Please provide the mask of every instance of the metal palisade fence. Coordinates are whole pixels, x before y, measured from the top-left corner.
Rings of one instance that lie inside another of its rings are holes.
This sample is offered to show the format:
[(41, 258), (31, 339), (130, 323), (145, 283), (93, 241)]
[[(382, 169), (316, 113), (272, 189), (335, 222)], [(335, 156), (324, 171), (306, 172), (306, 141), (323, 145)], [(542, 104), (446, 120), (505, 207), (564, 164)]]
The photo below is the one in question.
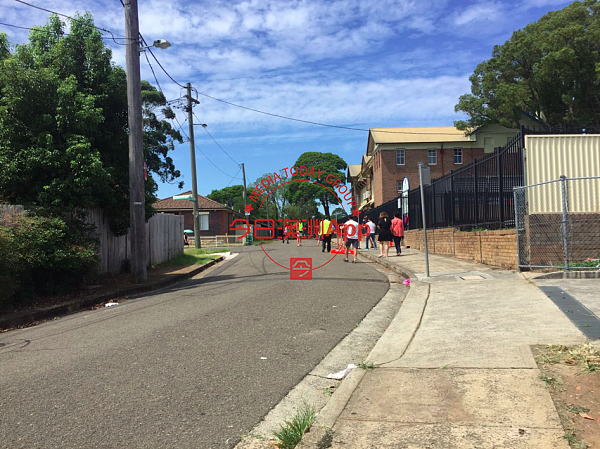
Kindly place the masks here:
[(527, 186), (514, 188), (514, 196), (519, 268), (558, 268), (566, 270), (600, 270), (600, 177), (567, 178), (563, 176), (559, 179)]
[[(570, 132), (580, 134), (583, 129), (565, 130), (532, 129), (521, 127), (520, 132), (503, 147), (496, 148), (494, 152), (477, 159), (461, 168), (434, 180), (424, 188), (426, 223), (428, 229), (451, 227), (459, 228), (464, 230), (482, 227), (492, 229), (515, 226), (515, 215), (513, 188), (525, 185), (524, 168), (524, 144), (526, 135), (539, 134), (562, 134)], [(422, 220), (420, 191), (417, 187), (408, 193), (408, 211), (402, 211), (403, 215), (408, 212), (409, 220), (408, 229), (422, 229)], [(366, 211), (365, 215), (375, 219), (383, 210), (391, 217), (401, 208), (402, 198), (398, 197), (373, 209)]]

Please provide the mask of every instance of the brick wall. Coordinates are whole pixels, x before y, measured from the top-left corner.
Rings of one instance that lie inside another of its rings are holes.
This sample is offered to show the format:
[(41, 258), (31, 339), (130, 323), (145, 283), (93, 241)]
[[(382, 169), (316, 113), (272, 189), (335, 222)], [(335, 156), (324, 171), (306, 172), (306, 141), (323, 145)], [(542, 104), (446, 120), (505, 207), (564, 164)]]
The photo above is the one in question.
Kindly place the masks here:
[(453, 148), (443, 148), (443, 155), (441, 149), (437, 149), (437, 165), (428, 165), (428, 149), (406, 149), (405, 154), (405, 165), (396, 165), (396, 150), (381, 150), (376, 153), (373, 166), (374, 188), (374, 206), (376, 207), (399, 196), (397, 189), (397, 181), (403, 181), (404, 177), (408, 177), (411, 190), (419, 185), (418, 168), (418, 163), (422, 162), (425, 166), (430, 168), (431, 178), (438, 178), (473, 161), (473, 159), (482, 157), (484, 153), (484, 148), (463, 149), (463, 165), (454, 165), (454, 153)]
[[(229, 234), (229, 225), (233, 219), (230, 212), (223, 210), (211, 210), (209, 213), (209, 229), (206, 231), (200, 231), (200, 236), (205, 236), (224, 235)], [(192, 211), (175, 212), (175, 214), (182, 215), (184, 216), (184, 229), (194, 230), (193, 225)]]
[[(450, 255), (460, 259), (512, 269), (517, 269), (516, 235), (514, 230), (503, 230), (472, 232), (464, 232), (449, 228), (429, 230), (427, 234), (429, 251), (434, 254)], [(424, 249), (422, 230), (410, 230), (405, 232), (405, 245), (420, 250)]]

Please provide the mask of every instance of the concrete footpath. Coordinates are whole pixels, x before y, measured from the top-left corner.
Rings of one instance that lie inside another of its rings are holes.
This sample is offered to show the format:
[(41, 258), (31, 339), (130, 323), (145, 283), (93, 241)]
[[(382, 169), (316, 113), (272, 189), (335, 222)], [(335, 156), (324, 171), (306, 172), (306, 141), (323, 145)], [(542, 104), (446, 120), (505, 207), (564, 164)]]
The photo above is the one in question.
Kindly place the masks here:
[(430, 255), (431, 277), (425, 278), (424, 253), (408, 249), (400, 257), (376, 258), (378, 251), (361, 251), (362, 257), (372, 259), (411, 277), (410, 290), (400, 310), (367, 359), (377, 367), (370, 370), (355, 369), (344, 381), (317, 418), (317, 422), (298, 448), (520, 448), (535, 449), (568, 448), (560, 420), (545, 385), (541, 380), (530, 346), (538, 344), (575, 344), (585, 342), (585, 337), (537, 287), (518, 273), (436, 255)]

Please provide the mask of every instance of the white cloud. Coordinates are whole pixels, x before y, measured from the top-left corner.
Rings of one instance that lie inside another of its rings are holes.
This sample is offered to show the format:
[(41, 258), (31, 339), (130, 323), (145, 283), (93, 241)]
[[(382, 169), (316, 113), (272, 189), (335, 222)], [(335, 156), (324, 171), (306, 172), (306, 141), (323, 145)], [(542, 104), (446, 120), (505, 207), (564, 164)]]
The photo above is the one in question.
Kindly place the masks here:
[(459, 26), (463, 26), (483, 21), (496, 21), (504, 15), (505, 6), (496, 2), (481, 2), (469, 6), (461, 11), (458, 12), (454, 15), (453, 20), (454, 25)]

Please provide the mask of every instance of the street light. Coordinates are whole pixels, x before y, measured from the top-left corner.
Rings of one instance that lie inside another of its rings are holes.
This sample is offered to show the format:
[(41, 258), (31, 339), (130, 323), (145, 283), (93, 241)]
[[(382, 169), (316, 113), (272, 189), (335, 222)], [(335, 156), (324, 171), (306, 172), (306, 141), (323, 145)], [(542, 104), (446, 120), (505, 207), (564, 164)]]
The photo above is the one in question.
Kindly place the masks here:
[(170, 47), (171, 46), (170, 42), (164, 39), (159, 39), (154, 41), (152, 45), (145, 46), (139, 47), (139, 52), (143, 51), (148, 48), (153, 47), (159, 48), (162, 49), (166, 49)]

